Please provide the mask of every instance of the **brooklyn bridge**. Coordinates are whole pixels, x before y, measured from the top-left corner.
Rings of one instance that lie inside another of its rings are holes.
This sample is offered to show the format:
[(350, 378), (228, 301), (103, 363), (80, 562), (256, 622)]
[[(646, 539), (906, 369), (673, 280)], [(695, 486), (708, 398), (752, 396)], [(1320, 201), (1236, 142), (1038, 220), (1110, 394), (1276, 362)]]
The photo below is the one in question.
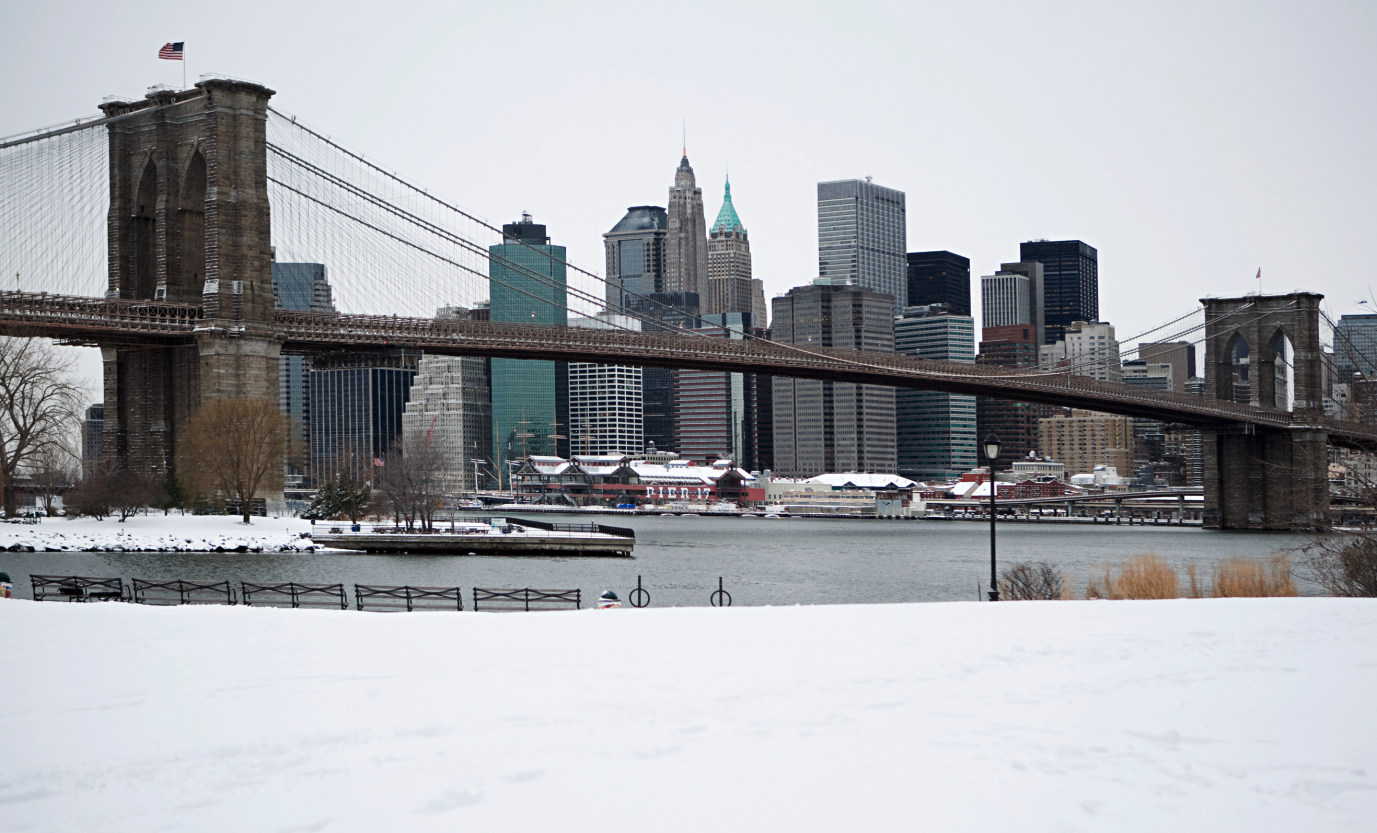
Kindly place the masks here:
[[(928, 361), (900, 355), (776, 343), (759, 337), (737, 340), (697, 337), (689, 330), (600, 330), (427, 317), (436, 307), (474, 300), (487, 287), (489, 250), (478, 238), (497, 230), (273, 108), (273, 91), (249, 81), (207, 77), (190, 90), (155, 89), (141, 100), (106, 100), (100, 116), (0, 141), (0, 261), (23, 285), (0, 293), (0, 335), (44, 337), (101, 348), (104, 362), (105, 450), (147, 470), (170, 466), (179, 430), (199, 404), (221, 398), (276, 398), (281, 355), (412, 349), (437, 354), (718, 370), (972, 394), (1140, 417), (1199, 428), (1204, 442), (1205, 525), (1216, 528), (1317, 529), (1327, 522), (1329, 444), (1377, 451), (1377, 427), (1324, 416), (1319, 293), (1202, 299), (1206, 396), (1191, 396), (1096, 380), (1082, 368), (1050, 371)], [(331, 263), (347, 312), (300, 312), (275, 309), (270, 263), (284, 254)], [(568, 288), (569, 309), (616, 308), (593, 273), (575, 269), (584, 282)], [(1251, 347), (1253, 384), (1237, 386), (1232, 362), (1240, 341)]]

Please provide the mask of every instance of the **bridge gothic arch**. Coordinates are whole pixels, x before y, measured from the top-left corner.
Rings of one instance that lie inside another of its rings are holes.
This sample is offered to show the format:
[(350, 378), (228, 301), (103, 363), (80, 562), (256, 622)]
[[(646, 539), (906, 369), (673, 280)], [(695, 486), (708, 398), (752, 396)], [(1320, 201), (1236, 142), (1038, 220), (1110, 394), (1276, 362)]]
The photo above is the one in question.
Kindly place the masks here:
[(143, 167), (134, 199), (129, 233), (131, 238), (131, 277), (127, 292), (122, 295), (136, 299), (153, 299), (158, 280), (158, 265), (159, 231), (158, 224), (159, 206), (158, 169), (154, 159), (150, 158)]
[(206, 242), (205, 205), (207, 194), (207, 165), (201, 146), (197, 144), (183, 170), (181, 193), (177, 208), (179, 260), (175, 276), (170, 276), (166, 292), (167, 298), (181, 301), (193, 299), (202, 292), (206, 274)]

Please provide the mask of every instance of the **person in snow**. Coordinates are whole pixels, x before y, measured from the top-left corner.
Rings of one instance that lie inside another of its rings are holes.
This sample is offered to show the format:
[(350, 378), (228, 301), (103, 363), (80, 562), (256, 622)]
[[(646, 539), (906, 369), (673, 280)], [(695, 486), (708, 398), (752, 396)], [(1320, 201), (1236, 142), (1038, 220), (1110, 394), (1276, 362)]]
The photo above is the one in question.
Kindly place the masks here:
[(7, 599), (12, 598), (13, 594), (13, 588), (12, 581), (9, 575), (4, 572), (0, 572), (0, 598)]
[(603, 609), (620, 608), (622, 605), (617, 595), (614, 591), (608, 590), (603, 592), (598, 600), (598, 609)]

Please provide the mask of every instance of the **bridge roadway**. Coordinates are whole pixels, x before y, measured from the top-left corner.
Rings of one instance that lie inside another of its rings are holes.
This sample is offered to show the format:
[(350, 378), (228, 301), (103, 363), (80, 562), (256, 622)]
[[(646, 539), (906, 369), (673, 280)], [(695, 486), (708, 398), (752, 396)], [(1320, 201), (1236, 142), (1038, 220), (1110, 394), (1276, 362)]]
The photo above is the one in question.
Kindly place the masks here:
[[(279, 341), (285, 354), (310, 354), (404, 348), (435, 354), (703, 369), (890, 386), (977, 395), (1120, 414), (1225, 431), (1311, 427), (1326, 430), (1333, 444), (1377, 451), (1377, 426), (1327, 419), (1320, 425), (1300, 424), (1285, 410), (1152, 390), (1070, 374), (925, 360), (902, 355), (797, 346), (757, 340), (711, 339), (667, 333), (646, 333), (535, 325), (278, 310), (275, 322), (263, 334)], [(200, 306), (0, 291), (0, 335), (44, 336), (76, 344), (158, 347), (192, 343), (198, 334), (247, 335), (240, 322), (204, 319)]]

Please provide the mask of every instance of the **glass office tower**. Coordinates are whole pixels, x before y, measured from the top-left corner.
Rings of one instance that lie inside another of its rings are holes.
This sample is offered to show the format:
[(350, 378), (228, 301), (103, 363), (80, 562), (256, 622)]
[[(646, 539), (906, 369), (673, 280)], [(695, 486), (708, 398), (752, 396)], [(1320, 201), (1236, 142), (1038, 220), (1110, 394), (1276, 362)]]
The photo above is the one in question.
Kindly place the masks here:
[(898, 315), (908, 303), (906, 236), (906, 198), (904, 192), (877, 185), (868, 179), (824, 182), (818, 184), (819, 276), (837, 285), (853, 284), (889, 295), (894, 299), (893, 314)]
[[(927, 481), (955, 479), (976, 465), (977, 417), (976, 396), (899, 388), (896, 397), (898, 472), (911, 479)], [(965, 363), (975, 362), (974, 324), (971, 316), (948, 314), (942, 305), (907, 308), (894, 323), (895, 352), (924, 359)]]
[(1039, 240), (1021, 243), (1019, 259), (1023, 262), (1037, 261), (1043, 265), (1043, 343), (1052, 344), (1063, 339), (1067, 328), (1075, 321), (1095, 322), (1099, 320), (1098, 299), (1098, 254), (1096, 249), (1078, 240), (1058, 241)]
[[(530, 455), (568, 455), (568, 378), (566, 362), (491, 359), (491, 384), (494, 454), (505, 484), (507, 477), (507, 461)], [(521, 222), (503, 225), (503, 243), (490, 247), (490, 321), (518, 324), (567, 326), (566, 269), (566, 247), (550, 245), (544, 224), (534, 224), (530, 215), (524, 213)]]

